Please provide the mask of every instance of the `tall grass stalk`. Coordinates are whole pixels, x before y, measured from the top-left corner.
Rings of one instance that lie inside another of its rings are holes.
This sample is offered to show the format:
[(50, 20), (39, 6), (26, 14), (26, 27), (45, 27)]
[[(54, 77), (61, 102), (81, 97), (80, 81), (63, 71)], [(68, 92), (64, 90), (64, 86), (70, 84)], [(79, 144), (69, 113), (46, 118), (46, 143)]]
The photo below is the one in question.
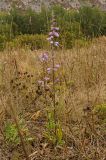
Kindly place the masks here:
[(18, 133), (18, 134), (20, 138), (21, 144), (26, 158), (26, 160), (30, 160), (30, 159), (27, 152), (25, 145), (24, 139), (21, 133), (20, 126), (19, 125), (17, 116), (13, 107), (12, 100), (11, 103), (10, 107), (14, 121), (15, 122)]
[(55, 137), (56, 135), (56, 101), (55, 97), (56, 99), (55, 94), (55, 73), (54, 69), (55, 65), (55, 59), (54, 48), (52, 45), (51, 49), (52, 57), (52, 69), (53, 67), (52, 71), (52, 75), (53, 87), (53, 104), (54, 112), (53, 110), (54, 114), (53, 112), (54, 117), (55, 129)]

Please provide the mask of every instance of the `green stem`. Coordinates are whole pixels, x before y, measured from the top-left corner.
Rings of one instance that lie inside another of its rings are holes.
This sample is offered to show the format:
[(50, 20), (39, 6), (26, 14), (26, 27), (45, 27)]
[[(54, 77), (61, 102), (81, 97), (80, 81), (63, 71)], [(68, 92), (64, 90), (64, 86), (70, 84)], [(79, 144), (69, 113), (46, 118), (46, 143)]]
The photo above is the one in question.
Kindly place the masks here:
[(56, 135), (56, 103), (55, 90), (55, 73), (54, 69), (55, 65), (54, 52), (54, 48), (52, 46), (52, 66), (53, 72), (52, 73), (53, 87), (53, 102), (54, 112), (53, 110), (54, 114), (54, 118), (55, 128), (55, 137)]
[(14, 106), (10, 105), (10, 108), (12, 112), (13, 118), (17, 128), (18, 134), (19, 135), (22, 146), (26, 159), (26, 160), (30, 160), (30, 159), (26, 150), (25, 145), (24, 139), (21, 133), (20, 126), (19, 128), (18, 120), (13, 107)]

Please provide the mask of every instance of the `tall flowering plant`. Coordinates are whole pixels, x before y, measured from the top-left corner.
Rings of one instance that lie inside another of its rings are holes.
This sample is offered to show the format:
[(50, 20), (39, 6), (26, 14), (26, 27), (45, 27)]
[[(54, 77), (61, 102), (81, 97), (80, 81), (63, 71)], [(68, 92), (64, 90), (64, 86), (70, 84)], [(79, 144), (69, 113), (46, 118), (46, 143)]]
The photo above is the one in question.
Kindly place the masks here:
[[(54, 89), (54, 84), (57, 80), (58, 82), (58, 78), (55, 77), (55, 72), (58, 71), (59, 67), (60, 69), (60, 65), (59, 64), (55, 64), (55, 48), (59, 47), (59, 42), (57, 40), (59, 36), (59, 27), (56, 27), (56, 21), (54, 17), (54, 15), (52, 18), (51, 29), (48, 35), (48, 36), (47, 40), (49, 41), (51, 46), (51, 50), (52, 58), (51, 57), (52, 64), (53, 65), (49, 66), (48, 65), (50, 58), (48, 52), (42, 53), (42, 55), (40, 55), (40, 60), (42, 64), (43, 68), (43, 76), (42, 80), (41, 80), (37, 82), (43, 86), (44, 86), (44, 83), (45, 85), (47, 81), (51, 81), (51, 79), (53, 83), (53, 87)], [(51, 76), (52, 74), (52, 78)]]
[(53, 107), (54, 109), (53, 114), (55, 127), (54, 128), (55, 135), (57, 135), (56, 131), (57, 133), (57, 124), (55, 123), (57, 123), (56, 108), (56, 97), (55, 93), (56, 95), (55, 86), (55, 72), (56, 70), (55, 69), (59, 67), (59, 65), (55, 65), (55, 57), (54, 48), (59, 46), (59, 41), (58, 43), (57, 39), (59, 36), (59, 32), (58, 34), (59, 29), (56, 25), (56, 21), (54, 15), (52, 17), (51, 32), (50, 30), (48, 39), (51, 45), (52, 60), (52, 80), (53, 84), (52, 88), (53, 92)]
[[(46, 128), (50, 129), (50, 133), (49, 135), (51, 140), (51, 136), (53, 139), (54, 143), (59, 142), (59, 144), (62, 139), (62, 131), (60, 125), (58, 123), (56, 112), (56, 84), (58, 83), (59, 79), (56, 75), (56, 71), (57, 73), (60, 67), (60, 64), (56, 64), (55, 61), (56, 57), (55, 50), (58, 46), (59, 48), (58, 36), (59, 38), (59, 29), (56, 25), (56, 21), (54, 16), (52, 16), (51, 30), (50, 31), (48, 35), (48, 36), (47, 40), (49, 41), (51, 48), (51, 55), (52, 57), (50, 58), (48, 53), (47, 52), (42, 54), (40, 57), (40, 60), (42, 64), (43, 68), (43, 79), (38, 82), (43, 88), (45, 92), (45, 96), (46, 104), (47, 106), (47, 98), (46, 91), (49, 90), (52, 95), (52, 112), (47, 113), (48, 115), (48, 127)], [(50, 63), (48, 62), (51, 62), (51, 65), (49, 65)]]

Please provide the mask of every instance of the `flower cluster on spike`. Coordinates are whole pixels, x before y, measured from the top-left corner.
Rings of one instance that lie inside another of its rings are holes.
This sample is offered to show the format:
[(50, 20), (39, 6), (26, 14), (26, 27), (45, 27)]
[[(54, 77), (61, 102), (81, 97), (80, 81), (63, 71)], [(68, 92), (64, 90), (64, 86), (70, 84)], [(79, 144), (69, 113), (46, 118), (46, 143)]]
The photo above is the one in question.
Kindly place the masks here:
[(47, 68), (47, 72), (48, 74), (52, 73), (52, 70), (56, 71), (61, 67), (59, 66), (61, 65), (57, 64), (53, 67), (55, 68)]
[(41, 55), (40, 56), (40, 61), (43, 62), (47, 62), (49, 57), (48, 58), (48, 53), (46, 52)]
[[(48, 52), (44, 52), (46, 53), (42, 53), (40, 56), (40, 60), (43, 65), (41, 66), (45, 67), (45, 77), (44, 77), (40, 80), (38, 82), (39, 85), (42, 86), (46, 85), (47, 84), (51, 81), (51, 76), (52, 78), (51, 74), (54, 72), (52, 71), (57, 72), (60, 67), (60, 64), (55, 64), (54, 67), (50, 67), (48, 66), (49, 60)], [(59, 32), (58, 34), (59, 29), (60, 28), (56, 27), (56, 21), (54, 17), (52, 19), (51, 31), (49, 33), (49, 37), (47, 39), (50, 43), (52, 46), (57, 47), (59, 46), (59, 41), (58, 43), (57, 39), (59, 36)], [(55, 82), (58, 82), (58, 78), (56, 78)]]
[[(48, 53), (46, 52), (40, 55), (40, 62), (44, 65), (42, 66), (46, 68), (44, 69), (45, 71), (45, 77), (42, 78), (42, 80), (39, 80), (38, 83), (40, 86), (44, 87), (44, 84), (48, 84), (46, 83), (50, 82), (51, 78), (51, 75), (54, 69), (55, 72), (57, 72), (60, 67), (60, 64), (56, 64), (55, 63), (54, 68), (53, 67), (49, 67), (48, 65), (49, 59)], [(57, 80), (56, 81), (57, 83)]]
[(59, 37), (59, 32), (58, 34), (59, 30), (59, 27), (56, 27), (56, 21), (54, 17), (52, 20), (51, 31), (49, 33), (49, 37), (47, 39), (50, 43), (52, 45), (56, 47), (59, 47), (59, 42), (55, 40)]

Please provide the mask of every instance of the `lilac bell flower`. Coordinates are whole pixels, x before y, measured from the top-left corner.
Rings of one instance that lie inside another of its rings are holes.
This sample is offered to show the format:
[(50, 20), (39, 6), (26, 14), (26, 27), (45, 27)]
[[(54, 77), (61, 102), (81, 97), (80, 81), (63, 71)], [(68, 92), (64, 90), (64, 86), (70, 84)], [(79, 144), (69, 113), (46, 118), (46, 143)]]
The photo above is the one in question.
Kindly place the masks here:
[(50, 73), (51, 72), (51, 68), (47, 68), (47, 72)]
[(54, 71), (57, 71), (60, 67), (59, 63), (58, 65), (57, 63), (54, 68)]
[(51, 37), (50, 37), (46, 39), (49, 41), (51, 41)]
[(54, 34), (52, 35), (58, 38), (59, 37), (59, 33), (55, 31), (51, 32)]
[(55, 68), (52, 70), (57, 71), (57, 68), (53, 67)]
[(59, 42), (55, 42), (55, 39), (59, 37), (59, 32), (58, 34), (59, 28), (60, 27), (56, 27), (56, 21), (53, 17), (52, 21), (51, 30), (49, 33), (49, 37), (46, 39), (51, 43), (49, 44), (56, 46), (54, 47), (58, 47), (59, 46)]
[(60, 68), (60, 66), (61, 65), (57, 64), (56, 63), (55, 68)]
[(43, 53), (40, 57), (40, 59), (42, 62), (46, 62), (48, 60), (48, 56), (47, 53)]
[(51, 30), (54, 31), (59, 31), (59, 27), (51, 27)]
[(57, 48), (59, 46), (59, 42), (55, 42), (54, 44)]
[(53, 32), (49, 32), (49, 36), (53, 36)]
[(49, 77), (45, 77), (44, 79), (45, 81), (49, 81), (51, 79)]
[(50, 44), (53, 44), (55, 42), (52, 40), (51, 39)]
[(50, 39), (51, 35), (53, 37), (54, 36), (58, 38), (59, 37), (59, 33), (54, 30), (53, 31), (49, 33), (50, 38), (49, 36)]
[(50, 41), (55, 37), (51, 36), (46, 39), (49, 41)]
[(55, 27), (55, 30), (58, 31), (59, 31), (59, 27)]
[(57, 78), (56, 80), (55, 78), (55, 83), (59, 82), (59, 78)]

